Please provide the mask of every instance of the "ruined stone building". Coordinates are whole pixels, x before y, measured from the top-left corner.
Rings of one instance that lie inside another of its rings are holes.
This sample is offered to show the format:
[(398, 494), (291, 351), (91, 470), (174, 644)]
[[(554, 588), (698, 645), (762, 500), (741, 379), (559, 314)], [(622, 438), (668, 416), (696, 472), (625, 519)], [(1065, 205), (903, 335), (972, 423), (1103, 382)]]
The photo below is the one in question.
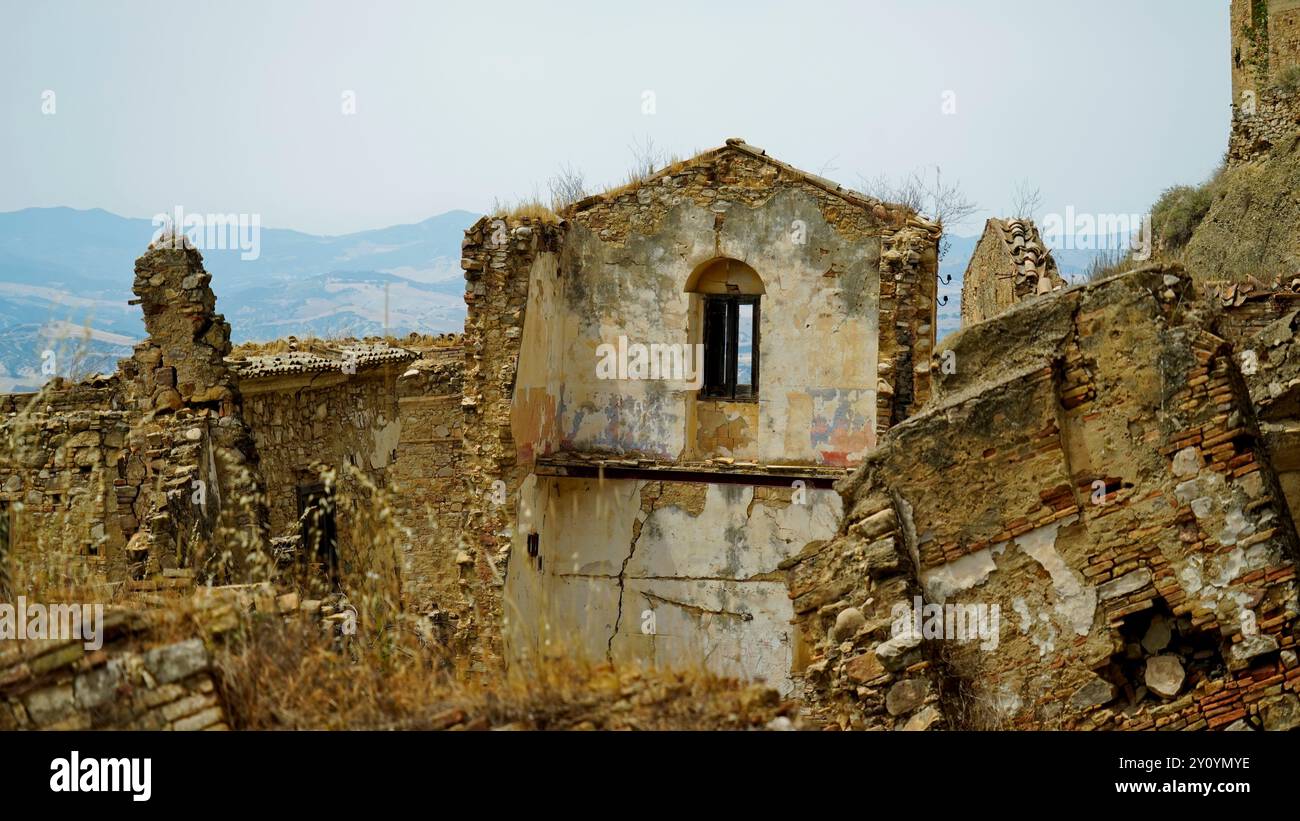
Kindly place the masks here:
[[(1007, 223), (989, 221), (963, 288), (963, 329), (939, 346), (931, 401), (890, 431), (849, 480), (839, 484), (846, 514), (833, 541), (811, 545), (785, 564), (798, 627), (811, 653), (802, 673), (807, 708), (827, 724), (859, 728), (1288, 729), (1300, 727), (1296, 510), (1300, 510), (1300, 360), (1294, 350), (1300, 303), (1289, 271), (1261, 271), (1245, 282), (1208, 284), (1204, 273), (1163, 262), (1069, 289), (1021, 287), (1022, 261), (1008, 258)], [(1250, 161), (1296, 131), (1287, 76), (1295, 65), (1300, 3), (1233, 1), (1232, 8), (1235, 113), (1230, 162)], [(1023, 244), (1041, 244), (1026, 225)]]
[(230, 347), (229, 326), (215, 310), (215, 300), (196, 251), (179, 248), (149, 252), (137, 262), (134, 290), (143, 311), (148, 336), (114, 374), (73, 385), (55, 383), (39, 395), (5, 397), (2, 503), (9, 525), (7, 551), (80, 565), (90, 579), (121, 579), (178, 567), (199, 568), (216, 578), (251, 572), (248, 562), (265, 553), (266, 517), (252, 436), (244, 420), (236, 375), (223, 359)]
[(558, 222), (485, 218), (468, 232), (464, 257), (468, 286), (466, 401), (480, 418), (472, 425), (487, 441), (467, 441), (467, 460), (478, 487), (503, 480), (508, 497), (480, 526), (480, 533), (510, 532), (508, 551), (497, 545), (497, 570), (505, 573), (503, 612), (507, 656), (515, 661), (548, 654), (672, 665), (702, 661), (712, 670), (770, 681), (789, 691), (792, 660), (801, 653), (779, 565), (808, 544), (832, 537), (840, 515), (840, 498), (829, 487), (874, 449), (879, 434), (914, 411), (929, 395), (938, 228), (905, 209), (881, 203), (785, 165), (737, 139), (726, 145), (569, 208)]
[[(5, 458), (0, 461), (0, 511), (7, 525), (1, 558), (8, 568), (21, 556), (28, 568), (78, 566), (86, 582), (133, 582), (164, 577), (218, 582), (255, 580), (303, 564), (320, 593), (339, 588), (348, 575), (377, 577), (396, 600), (407, 582), (406, 600), (426, 612), (437, 608), (427, 589), (419, 589), (427, 567), (403, 579), (399, 569), (420, 551), (408, 540), (403, 555), (375, 555), (372, 533), (354, 531), (357, 510), (397, 479), (388, 475), (403, 443), (427, 461), (409, 465), (401, 478), (410, 502), (458, 496), (444, 490), (459, 455), (459, 393), (453, 410), (430, 415), (425, 396), (459, 388), (459, 361), (453, 374), (416, 352), (378, 341), (330, 343), (288, 341), (277, 349), (232, 355), (228, 324), (215, 310), (215, 298), (197, 250), (159, 245), (137, 261), (135, 287), (148, 335), (115, 373), (74, 384), (57, 381), (38, 394), (3, 396)], [(442, 344), (427, 356), (446, 359)], [(454, 339), (445, 348), (459, 356)], [(403, 438), (403, 416), (412, 420)]]
[(1060, 275), (1055, 261), (1033, 222), (1027, 219), (989, 219), (972, 255), (963, 279), (961, 302), (962, 326), (977, 323), (1002, 312), (1022, 300), (1065, 287), (1066, 282)]
[(1300, 0), (1231, 0), (1233, 123), (1228, 155), (1229, 165), (1235, 165), (1252, 160), (1266, 153), (1300, 128)]
[[(554, 657), (705, 669), (769, 683), (799, 698), (814, 725), (880, 729), (1278, 729), (1299, 727), (1300, 395), (1300, 281), (1262, 270), (1255, 281), (1205, 286), (1203, 273), (1165, 262), (1069, 288), (1032, 221), (990, 219), (965, 275), (961, 330), (936, 348), (934, 327), (939, 225), (791, 167), (738, 139), (724, 145), (553, 214), (492, 215), (468, 229), (462, 246), (468, 310), (464, 336), (436, 341), (289, 342), (232, 350), (197, 251), (155, 247), (137, 262), (135, 287), (149, 335), (113, 375), (0, 401), (8, 457), (0, 460), (0, 503), (13, 549), (81, 563), (98, 579), (237, 578), (297, 560), (345, 590), (358, 575), (375, 579), (482, 669)], [(1282, 118), (1300, 2), (1233, 2), (1234, 162), (1248, 161), (1297, 123)], [(372, 545), (373, 521), (398, 521), (400, 542)], [(367, 519), (387, 493), (394, 507)]]
[[(1198, 298), (1181, 269), (1154, 266), (1021, 304), (944, 342), (958, 364), (954, 373), (939, 372), (931, 404), (895, 429), (844, 487), (848, 513), (835, 541), (806, 551), (791, 566), (791, 595), (808, 642), (820, 641), (818, 658), (808, 671), (810, 697), (826, 715), (851, 726), (1180, 729), (1252, 726), (1290, 727), (1300, 720), (1300, 673), (1295, 654), (1297, 540), (1286, 498), (1231, 343), (1218, 334), (1216, 304)], [(955, 615), (998, 606), (1002, 628), (991, 636), (951, 635)], [(913, 630), (910, 605), (899, 630), (896, 603), (917, 602), (939, 614), (938, 629)]]

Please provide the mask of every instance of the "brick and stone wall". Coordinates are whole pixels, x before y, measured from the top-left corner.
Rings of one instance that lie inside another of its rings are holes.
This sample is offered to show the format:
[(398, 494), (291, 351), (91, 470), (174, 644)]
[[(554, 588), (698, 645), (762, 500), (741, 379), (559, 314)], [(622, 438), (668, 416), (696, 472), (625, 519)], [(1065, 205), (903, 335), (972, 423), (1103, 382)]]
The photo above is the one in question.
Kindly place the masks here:
[(83, 640), (0, 642), (0, 731), (26, 729), (57, 730), (113, 729), (128, 730), (229, 730), (227, 714), (219, 696), (211, 656), (203, 637), (170, 640), (153, 637), (147, 620), (137, 612), (117, 610), (105, 613), (103, 647), (87, 650)]
[[(848, 513), (837, 538), (787, 563), (797, 620), (814, 653), (804, 675), (814, 712), (827, 722), (860, 727), (1211, 729), (1231, 726), (1281, 728), (1296, 724), (1300, 675), (1294, 647), (1296, 533), (1231, 345), (1211, 332), (1211, 312), (1179, 269), (1153, 266), (1118, 278), (1053, 294), (963, 331), (944, 346), (956, 356), (956, 374), (942, 374), (932, 405), (890, 433), (881, 447), (842, 488)], [(995, 607), (1001, 615), (997, 632), (986, 638), (944, 633), (944, 616)], [(909, 608), (917, 599), (940, 612), (939, 631), (917, 635), (895, 607)]]
[(962, 284), (961, 309), (963, 327), (983, 321), (1028, 298), (1065, 287), (1066, 282), (1060, 275), (1055, 261), (1032, 221), (1021, 219), (1004, 220), (990, 219), (967, 267)]
[[(386, 487), (389, 468), (395, 463), (401, 435), (401, 423), (396, 386), (405, 363), (357, 369), (356, 373), (279, 374), (241, 380), (244, 396), (244, 417), (253, 435), (263, 475), (269, 489), (269, 523), (275, 538), (298, 534), (298, 488), (319, 482), (324, 471), (334, 472), (336, 494), (359, 494), (358, 479), (364, 477), (377, 487)], [(341, 552), (356, 538), (345, 520), (338, 521)]]
[(1248, 283), (1233, 284), (1213, 291), (1209, 297), (1222, 302), (1222, 312), (1217, 319), (1218, 333), (1232, 343), (1260, 422), (1272, 465), (1277, 473), (1294, 521), (1300, 514), (1300, 347), (1294, 342), (1300, 327), (1300, 281), (1287, 285), (1277, 283), (1270, 287), (1254, 287)]
[(180, 566), (198, 567), (214, 579), (251, 572), (265, 545), (265, 513), (255, 451), (241, 416), (241, 402), (235, 380), (223, 361), (230, 349), (228, 324), (215, 311), (215, 300), (199, 252), (178, 242), (176, 248), (162, 242), (137, 260), (134, 287), (149, 335), (112, 377), (96, 377), (74, 386), (56, 379), (35, 396), (3, 398), (0, 426), (0, 499), (9, 523), (10, 562), (76, 573), (77, 566), (89, 567), (89, 578), (137, 577)]
[(519, 501), (519, 490), (529, 470), (535, 448), (522, 449), (517, 441), (512, 411), (533, 270), (540, 265), (553, 272), (562, 237), (558, 225), (538, 219), (508, 220), (486, 217), (467, 230), (462, 247), (462, 267), (465, 272), (467, 313), (464, 342), (465, 366), (463, 376), (464, 444), (463, 467), (470, 504), (460, 565), (473, 606), (459, 621), (459, 629), (473, 645), (480, 664), (500, 658), (501, 597)]
[(1285, 140), (1300, 130), (1300, 92), (1274, 88), (1266, 88), (1257, 93), (1252, 105), (1239, 103), (1234, 106), (1232, 131), (1229, 139), (1228, 165), (1235, 166), (1266, 156), (1275, 147), (1284, 144)]
[(7, 553), (0, 556), (0, 574), (22, 583), (15, 570), (20, 564), (33, 570), (40, 566), (63, 567), (86, 580), (104, 580), (127, 575), (126, 541), (140, 526), (134, 507), (138, 492), (135, 486), (146, 471), (141, 460), (132, 457), (130, 415), (122, 410), (76, 410), (47, 413), (62, 391), (48, 390), (42, 394), (5, 398), (10, 409), (0, 421), (0, 453), (0, 516), (5, 519)]

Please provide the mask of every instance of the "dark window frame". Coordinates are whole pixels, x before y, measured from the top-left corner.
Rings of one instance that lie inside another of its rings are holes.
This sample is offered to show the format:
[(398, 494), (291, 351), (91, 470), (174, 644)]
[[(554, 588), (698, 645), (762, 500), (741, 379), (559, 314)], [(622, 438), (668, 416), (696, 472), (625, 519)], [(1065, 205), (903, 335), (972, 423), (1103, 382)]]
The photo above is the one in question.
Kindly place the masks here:
[(303, 559), (310, 564), (317, 564), (325, 574), (331, 586), (337, 587), (341, 579), (335, 499), (322, 482), (306, 482), (298, 485), (296, 489), (300, 536), (304, 551)]
[[(760, 353), (760, 295), (748, 294), (703, 294), (703, 326), (704, 368), (703, 383), (699, 394), (702, 399), (734, 401), (757, 401), (759, 394)], [(752, 306), (753, 318), (751, 345), (751, 384), (737, 385), (739, 344), (739, 324), (740, 308), (745, 305)]]

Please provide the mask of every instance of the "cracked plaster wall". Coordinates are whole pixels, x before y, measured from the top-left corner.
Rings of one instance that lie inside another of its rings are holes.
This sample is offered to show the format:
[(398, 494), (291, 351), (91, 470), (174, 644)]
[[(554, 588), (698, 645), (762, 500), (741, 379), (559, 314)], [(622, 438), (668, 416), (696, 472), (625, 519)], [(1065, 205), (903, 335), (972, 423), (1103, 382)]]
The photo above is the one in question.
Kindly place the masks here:
[[(530, 476), (522, 487), (519, 518), (505, 590), (507, 657), (519, 663), (539, 653), (671, 667), (700, 664), (719, 674), (766, 680), (786, 693), (792, 690), (790, 671), (796, 649), (789, 595), (779, 565), (813, 541), (833, 536), (841, 512), (839, 496), (832, 491), (806, 490), (806, 503), (793, 503), (791, 489), (623, 480), (580, 480)], [(540, 533), (539, 556), (528, 556), (528, 532)]]

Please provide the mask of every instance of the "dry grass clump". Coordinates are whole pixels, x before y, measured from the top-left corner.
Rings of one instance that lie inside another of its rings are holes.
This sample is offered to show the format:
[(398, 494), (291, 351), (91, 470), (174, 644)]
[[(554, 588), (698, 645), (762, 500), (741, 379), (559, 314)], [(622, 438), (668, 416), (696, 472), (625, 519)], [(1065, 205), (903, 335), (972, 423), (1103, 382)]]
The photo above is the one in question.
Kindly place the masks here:
[(511, 221), (531, 220), (551, 224), (558, 224), (561, 218), (549, 207), (540, 201), (540, 197), (517, 201), (513, 204), (500, 201), (494, 203), (491, 216), (495, 219), (503, 219)]
[(1145, 263), (1136, 259), (1131, 251), (1119, 248), (1099, 252), (1090, 263), (1085, 273), (1086, 280), (1094, 282), (1136, 269)]
[(556, 660), (526, 672), (473, 674), (443, 652), (429, 634), (409, 625), (362, 639), (328, 635), (306, 621), (261, 620), (217, 651), (222, 693), (234, 727), (244, 729), (649, 729), (762, 729), (782, 715), (794, 719), (794, 704), (780, 700), (775, 690), (698, 672), (618, 670), (606, 664), (592, 665)]

